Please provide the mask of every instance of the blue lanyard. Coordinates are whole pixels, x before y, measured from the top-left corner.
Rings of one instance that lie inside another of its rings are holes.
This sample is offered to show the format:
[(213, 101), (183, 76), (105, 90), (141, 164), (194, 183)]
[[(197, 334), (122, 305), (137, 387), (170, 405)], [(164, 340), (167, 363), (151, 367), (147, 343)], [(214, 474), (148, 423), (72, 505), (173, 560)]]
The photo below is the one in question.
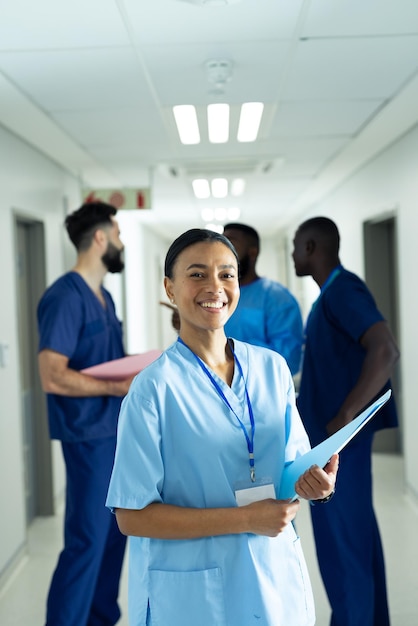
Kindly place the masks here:
[(341, 272), (343, 270), (343, 266), (339, 265), (332, 271), (324, 283), (321, 288), (321, 293), (320, 295), (324, 294), (323, 293), (330, 285)]
[(343, 269), (343, 265), (339, 265), (332, 271), (326, 280), (323, 284), (320, 290), (320, 293), (318, 297), (314, 302), (311, 308), (306, 325), (307, 328), (309, 319), (316, 307), (320, 299), (325, 291), (337, 277)]
[(190, 350), (200, 366), (215, 388), (218, 394), (234, 415), (238, 421), (246, 439), (249, 456), (250, 476), (252, 482), (256, 481), (254, 458), (254, 442), (255, 424), (252, 407), (242, 369), (241, 365), (228, 339), (228, 346), (230, 347), (244, 384), (247, 404), (250, 418), (251, 428), (251, 434), (249, 434), (245, 426), (230, 404), (223, 391), (204, 363), (184, 342), (179, 336), (178, 341)]

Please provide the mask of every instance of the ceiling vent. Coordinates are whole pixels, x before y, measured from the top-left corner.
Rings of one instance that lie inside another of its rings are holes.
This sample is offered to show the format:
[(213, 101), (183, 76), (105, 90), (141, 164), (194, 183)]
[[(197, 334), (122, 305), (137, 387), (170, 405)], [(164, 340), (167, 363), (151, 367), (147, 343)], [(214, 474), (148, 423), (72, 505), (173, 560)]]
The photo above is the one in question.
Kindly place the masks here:
[(221, 160), (187, 162), (183, 164), (184, 169), (186, 176), (193, 177), (200, 176), (205, 177), (241, 175), (247, 175), (257, 170), (258, 160), (242, 158), (241, 159), (231, 159), (223, 161)]

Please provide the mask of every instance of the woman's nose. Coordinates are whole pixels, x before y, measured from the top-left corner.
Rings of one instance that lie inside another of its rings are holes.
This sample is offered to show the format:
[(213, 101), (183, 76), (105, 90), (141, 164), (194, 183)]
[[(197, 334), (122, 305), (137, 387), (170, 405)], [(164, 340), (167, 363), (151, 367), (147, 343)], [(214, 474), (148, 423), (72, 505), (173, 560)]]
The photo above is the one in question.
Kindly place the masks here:
[(214, 293), (218, 293), (222, 291), (223, 289), (222, 283), (218, 276), (212, 276), (209, 278), (208, 285), (208, 290)]

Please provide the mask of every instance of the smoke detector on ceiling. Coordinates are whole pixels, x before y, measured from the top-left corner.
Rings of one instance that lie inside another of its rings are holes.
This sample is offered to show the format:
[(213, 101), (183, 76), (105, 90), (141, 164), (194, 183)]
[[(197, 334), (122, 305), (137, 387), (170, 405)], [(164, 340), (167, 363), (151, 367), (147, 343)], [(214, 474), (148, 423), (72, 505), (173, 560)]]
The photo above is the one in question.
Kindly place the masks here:
[(208, 82), (214, 85), (217, 91), (223, 93), (223, 90), (227, 82), (229, 82), (232, 78), (232, 62), (226, 59), (214, 59), (212, 60), (208, 60), (205, 65), (207, 76)]
[(233, 4), (237, 4), (243, 0), (178, 0), (181, 1), (200, 6), (224, 6)]

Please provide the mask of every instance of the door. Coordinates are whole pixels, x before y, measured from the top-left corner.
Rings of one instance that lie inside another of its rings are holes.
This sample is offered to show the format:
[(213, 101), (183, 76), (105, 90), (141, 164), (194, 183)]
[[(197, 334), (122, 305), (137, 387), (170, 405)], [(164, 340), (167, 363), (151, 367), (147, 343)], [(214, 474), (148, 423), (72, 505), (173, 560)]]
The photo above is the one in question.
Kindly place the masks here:
[[(386, 319), (398, 343), (399, 343), (399, 314), (398, 291), (398, 268), (397, 255), (396, 216), (364, 222), (363, 227), (365, 270), (365, 281), (375, 298), (378, 307)], [(399, 363), (395, 368), (391, 381), (397, 405), (400, 425), (400, 429), (387, 429), (376, 433), (374, 441), (374, 452), (398, 453), (402, 451), (401, 439), (402, 419), (401, 370)]]
[(36, 318), (36, 310), (37, 304), (45, 288), (45, 257), (43, 224), (17, 217), (15, 221), (16, 243), (16, 272), (20, 373), (21, 404), (25, 489), (26, 517), (28, 526), (37, 515), (53, 515), (53, 500), (51, 447), (48, 431), (45, 396), (41, 388), (37, 364), (37, 348), (38, 338)]

